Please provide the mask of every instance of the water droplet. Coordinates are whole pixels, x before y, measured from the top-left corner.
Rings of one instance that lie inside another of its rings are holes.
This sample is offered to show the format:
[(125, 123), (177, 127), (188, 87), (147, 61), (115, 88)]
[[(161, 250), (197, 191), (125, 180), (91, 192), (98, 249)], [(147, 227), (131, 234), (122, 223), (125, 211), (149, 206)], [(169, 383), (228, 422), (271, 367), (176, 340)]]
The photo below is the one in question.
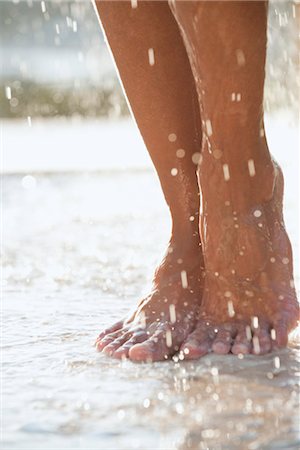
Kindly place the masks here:
[(176, 168), (172, 168), (171, 170), (171, 174), (172, 176), (176, 176), (178, 173), (178, 169)]
[(41, 9), (44, 14), (46, 12), (46, 8), (45, 1), (42, 0), (41, 3)]
[(163, 392), (159, 392), (157, 396), (157, 397), (159, 400), (163, 400), (164, 398), (164, 393)]
[(259, 340), (257, 336), (254, 336), (252, 339), (253, 346), (254, 352), (255, 354), (259, 354), (260, 352), (260, 345)]
[(32, 121), (30, 116), (27, 116), (27, 118), (28, 126), (31, 127), (32, 125)]
[(220, 159), (222, 156), (223, 152), (221, 150), (217, 149), (215, 151), (214, 149), (212, 153), (215, 159)]
[(223, 164), (223, 173), (225, 181), (229, 181), (230, 179), (230, 175), (229, 168), (228, 164)]
[(200, 164), (202, 157), (200, 152), (195, 152), (192, 156), (192, 162), (196, 165)]
[(237, 64), (242, 67), (243, 66), (244, 66), (246, 61), (244, 53), (241, 49), (238, 49), (236, 50)]
[(132, 9), (136, 9), (138, 5), (138, 0), (131, 0), (131, 5)]
[(275, 358), (274, 356), (274, 367), (277, 369), (279, 369), (281, 364), (280, 359), (277, 355)]
[(285, 265), (289, 264), (289, 259), (286, 257), (282, 259), (282, 263)]
[(125, 418), (125, 411), (121, 409), (119, 409), (117, 414), (119, 419), (122, 420)]
[(166, 338), (165, 336), (166, 341), (166, 345), (168, 348), (172, 347), (172, 334), (170, 330), (167, 330), (166, 333)]
[(254, 216), (258, 218), (261, 217), (262, 213), (260, 210), (255, 210), (253, 214)]
[(12, 96), (11, 88), (9, 86), (5, 86), (5, 94), (7, 99), (10, 100), (11, 100)]
[(253, 291), (246, 290), (245, 292), (246, 296), (250, 297), (250, 298), (254, 297), (254, 295)]
[(205, 125), (206, 123), (206, 127), (207, 135), (210, 136), (213, 134), (211, 121), (210, 120), (206, 120)]
[(177, 139), (177, 137), (175, 133), (170, 133), (168, 136), (168, 140), (171, 142), (175, 142)]
[(235, 315), (235, 311), (233, 305), (233, 303), (230, 299), (227, 303), (228, 310), (228, 314), (230, 318), (234, 317)]
[(201, 432), (201, 437), (204, 439), (213, 439), (215, 436), (215, 431), (212, 429), (206, 429)]
[(252, 319), (252, 324), (253, 328), (257, 329), (259, 325), (258, 317), (257, 316), (253, 316)]
[(178, 403), (180, 402), (176, 403), (175, 407), (177, 414), (181, 414), (179, 415), (183, 414), (184, 410), (184, 408), (182, 404), (183, 403)]
[(252, 335), (251, 328), (248, 324), (245, 329), (246, 335), (248, 341), (251, 341), (252, 337)]
[(270, 331), (271, 338), (272, 340), (276, 340), (276, 330), (275, 329), (271, 329), (271, 333)]
[[(187, 274), (185, 270), (181, 271), (181, 282), (183, 289), (187, 289), (188, 285)], [(176, 322), (176, 319), (175, 320)]]
[(248, 169), (250, 177), (254, 177), (256, 173), (254, 161), (253, 159), (249, 159), (248, 162)]
[(36, 186), (36, 180), (33, 176), (29, 175), (27, 175), (22, 178), (22, 184), (23, 188), (28, 189), (34, 189)]
[(150, 401), (147, 397), (143, 402), (144, 409), (145, 408), (149, 408), (150, 404)]
[(176, 309), (174, 304), (170, 304), (169, 306), (170, 322), (173, 324), (177, 323), (176, 322)]
[(190, 216), (189, 219), (190, 222), (192, 222), (196, 219), (195, 218), (194, 216)]
[(66, 16), (66, 23), (68, 28), (72, 28), (73, 24), (73, 23), (72, 19), (68, 16)]
[(149, 48), (148, 51), (148, 55), (149, 65), (152, 66), (155, 64), (155, 59), (154, 50), (153, 48)]
[(214, 384), (219, 384), (219, 371), (217, 367), (212, 367), (211, 370), (211, 372), (213, 379)]
[(179, 158), (183, 158), (185, 155), (185, 150), (183, 149), (178, 149), (176, 152), (176, 156)]

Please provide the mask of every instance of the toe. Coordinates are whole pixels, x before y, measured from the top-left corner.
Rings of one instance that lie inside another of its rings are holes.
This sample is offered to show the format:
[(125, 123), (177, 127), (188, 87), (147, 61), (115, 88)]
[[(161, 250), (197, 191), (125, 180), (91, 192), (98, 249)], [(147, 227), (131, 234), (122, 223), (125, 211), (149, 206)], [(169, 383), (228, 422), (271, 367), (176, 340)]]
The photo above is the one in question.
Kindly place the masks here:
[(117, 349), (123, 345), (131, 338), (132, 334), (133, 333), (127, 332), (126, 332), (111, 342), (106, 345), (102, 350), (102, 352), (110, 356), (112, 356)]
[(161, 361), (167, 359), (174, 354), (176, 350), (175, 350), (173, 345), (168, 346), (168, 341), (166, 338), (166, 332), (160, 331), (153, 334), (150, 338), (145, 341), (141, 343), (136, 344), (131, 347), (129, 351), (129, 357), (132, 361), (141, 362), (148, 362)]
[(202, 341), (201, 343), (191, 342), (189, 341), (184, 344), (181, 348), (185, 360), (192, 360), (197, 359), (207, 354), (211, 349), (211, 342), (209, 341)]
[(108, 334), (101, 339), (97, 340), (96, 345), (97, 352), (98, 351), (102, 351), (104, 347), (105, 347), (116, 339), (120, 336), (126, 332), (122, 330), (122, 329), (113, 333)]
[(271, 337), (270, 334), (269, 327), (267, 328), (261, 328), (254, 332), (253, 339), (252, 337), (253, 346), (252, 353), (256, 354), (257, 355), (262, 355), (270, 352), (272, 347)]
[(128, 358), (129, 352), (130, 349), (136, 344), (141, 343), (147, 340), (148, 336), (149, 337), (145, 331), (139, 333), (137, 333), (128, 340), (125, 343), (115, 350), (112, 356), (119, 359)]
[(232, 344), (233, 339), (235, 335), (235, 333), (233, 327), (229, 327), (223, 326), (225, 327), (220, 327), (218, 330), (217, 335), (212, 345), (212, 349), (214, 353), (221, 354), (226, 354), (230, 352)]
[(198, 325), (195, 331), (189, 335), (185, 342), (180, 349), (184, 356), (184, 359), (188, 360), (197, 359), (206, 354), (211, 350), (212, 340), (210, 336), (209, 330), (206, 325)]
[(287, 346), (288, 342), (288, 329), (287, 325), (285, 321), (278, 321), (274, 326), (272, 332), (271, 330), (272, 342), (272, 346), (274, 349), (283, 348)]
[(249, 335), (249, 331), (248, 333), (246, 327), (244, 327), (238, 332), (231, 349), (231, 352), (236, 355), (241, 354), (248, 354), (250, 353), (252, 349), (251, 336), (251, 331), (249, 326), (248, 329), (250, 332), (250, 337)]
[(117, 331), (121, 329), (123, 325), (124, 321), (122, 320), (117, 322), (100, 333), (96, 340), (96, 345), (99, 340), (100, 340), (105, 336), (112, 333)]

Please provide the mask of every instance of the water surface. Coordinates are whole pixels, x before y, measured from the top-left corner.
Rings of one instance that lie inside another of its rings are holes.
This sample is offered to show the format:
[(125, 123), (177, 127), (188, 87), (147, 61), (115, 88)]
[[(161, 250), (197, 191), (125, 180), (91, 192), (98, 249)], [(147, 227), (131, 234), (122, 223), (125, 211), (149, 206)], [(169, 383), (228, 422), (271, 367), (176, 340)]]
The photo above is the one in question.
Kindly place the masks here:
[[(140, 164), (124, 169), (124, 150), (132, 160), (134, 152), (144, 152), (140, 142), (128, 149), (125, 139), (121, 148), (113, 138), (115, 159), (102, 153), (104, 166), (96, 165), (97, 172), (80, 171), (80, 141), (77, 134), (84, 135), (84, 129), (66, 124), (44, 124), (43, 142), (33, 125), (30, 138), (24, 132), (24, 125), (4, 124), (4, 160), (10, 169), (3, 179), (3, 194), (5, 218), (4, 245), (3, 364), (2, 372), (4, 380), (3, 448), (8, 450), (59, 449), (131, 449), (147, 450), (154, 449), (250, 449), (299, 449), (299, 350), (295, 344), (280, 352), (262, 357), (208, 356), (196, 362), (171, 361), (149, 365), (117, 361), (95, 352), (92, 344), (99, 331), (125, 314), (148, 289), (154, 268), (162, 254), (168, 237), (170, 223), (158, 182), (145, 155)], [(277, 156), (284, 168), (287, 180), (286, 218), (297, 256), (298, 230), (295, 213), (297, 209), (294, 147), (277, 142)], [(61, 147), (62, 161), (66, 161), (67, 151), (66, 142), (71, 142), (74, 154), (70, 171), (62, 173), (45, 171), (57, 156)], [(82, 125), (88, 127), (92, 150), (86, 149), (89, 155), (96, 152), (101, 137), (94, 123)], [(44, 173), (27, 169), (38, 161), (44, 164)], [(268, 131), (275, 143), (278, 130), (272, 123)], [(131, 137), (136, 132), (131, 124), (123, 125)], [(283, 142), (290, 144), (295, 129), (290, 130)], [(27, 151), (37, 155), (37, 159), (26, 162)], [(111, 125), (111, 137), (118, 125)], [(122, 143), (122, 126), (118, 140)]]

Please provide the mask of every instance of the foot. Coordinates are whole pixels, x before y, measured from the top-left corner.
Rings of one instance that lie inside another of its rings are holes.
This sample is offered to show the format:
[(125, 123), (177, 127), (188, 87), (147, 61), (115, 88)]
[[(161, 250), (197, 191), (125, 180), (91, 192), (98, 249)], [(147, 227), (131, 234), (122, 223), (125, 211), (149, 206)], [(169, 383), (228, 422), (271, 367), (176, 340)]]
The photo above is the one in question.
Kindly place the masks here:
[[(233, 213), (227, 201), (228, 213), (224, 215), (222, 222), (207, 224), (207, 241), (203, 244), (205, 255), (208, 260), (201, 316), (194, 330), (181, 347), (186, 359), (195, 359), (211, 351), (218, 354), (263, 354), (287, 345), (289, 332), (296, 327), (299, 316), (299, 305), (297, 301), (293, 280), (292, 254), (289, 240), (284, 227), (282, 212), (283, 179), (280, 169), (275, 165), (275, 183), (272, 197), (245, 214)], [(209, 240), (210, 234), (214, 236), (214, 241)]]
[(199, 316), (200, 301), (202, 296), (202, 289), (203, 271), (198, 271), (202, 263), (202, 255), (199, 247), (195, 250), (178, 250), (175, 245), (170, 245), (165, 258), (157, 270), (154, 278), (152, 291), (146, 298), (141, 301), (136, 310), (130, 317), (120, 321), (101, 333), (95, 343), (97, 350), (119, 359), (128, 358), (134, 361), (158, 361), (167, 359), (176, 353), (189, 334), (194, 328)]

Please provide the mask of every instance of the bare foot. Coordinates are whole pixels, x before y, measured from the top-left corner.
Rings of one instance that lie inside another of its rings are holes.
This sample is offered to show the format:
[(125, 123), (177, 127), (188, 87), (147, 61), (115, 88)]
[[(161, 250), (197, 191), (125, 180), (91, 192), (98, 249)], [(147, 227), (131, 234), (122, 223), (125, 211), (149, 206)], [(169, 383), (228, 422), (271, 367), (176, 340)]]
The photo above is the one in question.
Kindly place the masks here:
[(141, 301), (136, 310), (129, 318), (120, 321), (101, 333), (96, 341), (96, 349), (116, 358), (129, 358), (134, 361), (158, 361), (167, 359), (177, 352), (189, 334), (194, 328), (199, 316), (199, 308), (202, 295), (203, 271), (198, 269), (202, 264), (202, 255), (200, 249), (178, 250), (175, 245), (170, 245), (165, 258), (155, 273), (152, 292), (146, 298)]
[[(287, 346), (289, 332), (296, 327), (299, 316), (299, 306), (294, 288), (291, 246), (285, 230), (282, 213), (283, 179), (280, 169), (275, 165), (275, 183), (272, 198), (253, 208), (246, 214), (236, 214), (227, 201), (227, 213), (223, 212), (222, 222), (207, 224), (207, 239), (203, 245), (205, 256), (206, 272), (204, 293), (200, 319), (195, 329), (181, 347), (186, 359), (195, 359), (211, 351), (218, 354), (250, 354), (265, 354), (276, 348)], [(214, 240), (208, 239), (212, 233)]]

